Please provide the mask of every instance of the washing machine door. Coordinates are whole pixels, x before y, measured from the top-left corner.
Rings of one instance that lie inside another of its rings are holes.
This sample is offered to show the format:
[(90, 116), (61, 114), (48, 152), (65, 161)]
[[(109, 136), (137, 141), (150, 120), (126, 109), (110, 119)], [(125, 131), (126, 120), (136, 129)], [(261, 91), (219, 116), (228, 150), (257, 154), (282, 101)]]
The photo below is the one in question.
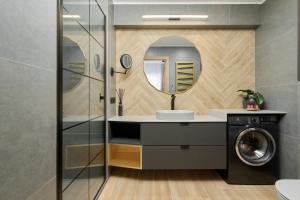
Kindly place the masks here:
[(270, 133), (264, 129), (260, 128), (248, 128), (240, 133), (237, 138), (236, 141), (235, 146), (235, 150), (240, 160), (246, 164), (252, 166), (261, 166), (267, 164), (274, 156), (276, 152), (276, 144), (274, 139)]

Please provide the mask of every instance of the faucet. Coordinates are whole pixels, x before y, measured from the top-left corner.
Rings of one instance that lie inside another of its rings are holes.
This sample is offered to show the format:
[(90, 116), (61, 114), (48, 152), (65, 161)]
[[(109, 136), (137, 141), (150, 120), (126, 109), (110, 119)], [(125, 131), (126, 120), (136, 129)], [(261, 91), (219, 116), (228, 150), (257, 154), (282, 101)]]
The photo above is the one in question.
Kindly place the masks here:
[(176, 97), (173, 93), (171, 96), (171, 110), (175, 110), (175, 99)]

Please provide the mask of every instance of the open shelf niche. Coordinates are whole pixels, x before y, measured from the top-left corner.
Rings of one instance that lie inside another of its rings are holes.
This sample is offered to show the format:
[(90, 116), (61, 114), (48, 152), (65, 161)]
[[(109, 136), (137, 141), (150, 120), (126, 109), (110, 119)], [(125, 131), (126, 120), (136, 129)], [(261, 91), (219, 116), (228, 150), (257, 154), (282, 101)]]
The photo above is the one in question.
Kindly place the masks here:
[(138, 123), (129, 123), (115, 122), (111, 122), (110, 125), (110, 140), (109, 142), (113, 144), (128, 144), (139, 145), (141, 144), (140, 139), (140, 124)]
[(110, 122), (109, 157), (109, 165), (111, 166), (129, 168), (138, 169), (142, 169), (142, 149), (140, 137), (140, 124), (138, 123), (111, 122)]

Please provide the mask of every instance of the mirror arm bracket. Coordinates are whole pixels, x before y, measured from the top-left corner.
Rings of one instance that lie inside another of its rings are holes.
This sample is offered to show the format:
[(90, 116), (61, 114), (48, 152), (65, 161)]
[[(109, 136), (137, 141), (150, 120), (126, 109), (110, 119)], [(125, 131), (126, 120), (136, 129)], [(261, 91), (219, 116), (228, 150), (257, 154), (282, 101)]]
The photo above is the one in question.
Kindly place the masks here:
[(115, 73), (124, 74), (126, 75), (128, 70), (125, 70), (125, 72), (115, 71), (113, 67), (111, 67), (110, 70), (110, 74), (112, 77)]

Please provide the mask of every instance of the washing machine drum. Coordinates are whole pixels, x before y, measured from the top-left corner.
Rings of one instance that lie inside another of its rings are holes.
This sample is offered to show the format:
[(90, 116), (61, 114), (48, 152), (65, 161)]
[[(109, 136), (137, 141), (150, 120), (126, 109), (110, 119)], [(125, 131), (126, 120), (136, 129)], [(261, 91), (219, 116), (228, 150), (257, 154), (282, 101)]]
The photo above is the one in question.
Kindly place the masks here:
[(276, 152), (276, 144), (274, 139), (270, 133), (264, 129), (258, 128), (248, 128), (240, 133), (237, 138), (236, 141), (235, 146), (235, 150), (240, 160), (244, 162), (246, 164), (252, 166), (261, 166), (267, 164), (274, 156)]

